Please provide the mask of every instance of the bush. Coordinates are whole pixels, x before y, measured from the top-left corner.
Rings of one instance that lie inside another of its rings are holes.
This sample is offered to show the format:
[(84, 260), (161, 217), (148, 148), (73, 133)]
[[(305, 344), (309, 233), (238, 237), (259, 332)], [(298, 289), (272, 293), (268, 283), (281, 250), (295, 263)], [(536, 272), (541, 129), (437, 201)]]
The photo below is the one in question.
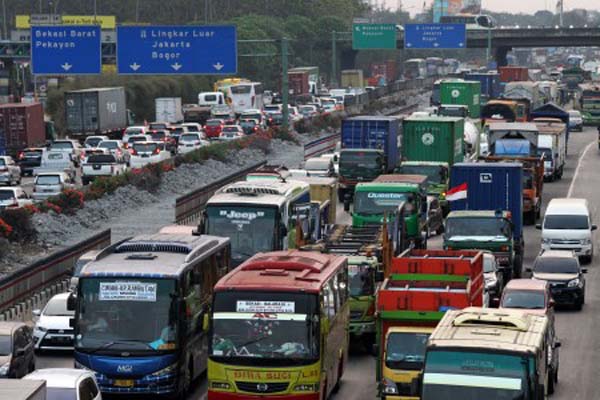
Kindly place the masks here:
[(83, 192), (77, 190), (71, 189), (66, 189), (57, 196), (48, 199), (48, 203), (54, 204), (54, 205), (59, 207), (64, 213), (69, 214), (73, 214), (79, 209), (83, 208), (84, 204), (84, 196)]
[[(18, 208), (16, 209), (4, 210), (0, 215), (0, 236), (5, 237), (14, 242), (30, 242), (34, 240), (37, 234), (37, 233), (33, 225), (30, 212), (24, 208)], [(8, 231), (7, 228), (11, 228)]]
[(38, 206), (40, 212), (44, 213), (52, 211), (58, 214), (62, 214), (62, 209), (57, 205), (49, 201), (45, 201), (41, 203)]

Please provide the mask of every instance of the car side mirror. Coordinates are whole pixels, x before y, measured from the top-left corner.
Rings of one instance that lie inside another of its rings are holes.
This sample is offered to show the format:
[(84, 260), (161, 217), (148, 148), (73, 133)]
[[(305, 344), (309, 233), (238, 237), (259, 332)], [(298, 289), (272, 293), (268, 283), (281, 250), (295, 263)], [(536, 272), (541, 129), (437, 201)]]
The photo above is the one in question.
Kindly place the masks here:
[(594, 224), (594, 226), (593, 224), (591, 230), (594, 231), (598, 229), (598, 226)]
[(35, 309), (32, 311), (32, 315), (36, 317), (40, 317), (41, 313), (41, 310), (39, 309)]
[(541, 230), (542, 229), (542, 225), (540, 224), (536, 224), (535, 227), (537, 230)]
[(584, 274), (587, 274), (588, 272), (588, 268), (581, 268), (581, 272)]

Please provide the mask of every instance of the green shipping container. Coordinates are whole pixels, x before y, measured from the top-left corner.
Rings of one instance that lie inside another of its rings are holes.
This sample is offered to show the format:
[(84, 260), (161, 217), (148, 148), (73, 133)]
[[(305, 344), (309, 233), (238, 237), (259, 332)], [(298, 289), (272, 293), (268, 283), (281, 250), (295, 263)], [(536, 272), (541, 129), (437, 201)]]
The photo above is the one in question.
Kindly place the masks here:
[(423, 161), (446, 162), (451, 166), (455, 163), (462, 162), (464, 158), (464, 119), (456, 117), (440, 117), (432, 116), (430, 117), (410, 117), (403, 120), (402, 147), (402, 159), (405, 161)]
[(440, 86), (441, 98), (441, 104), (463, 105), (468, 107), (470, 118), (479, 119), (481, 112), (481, 82), (465, 81), (442, 81)]

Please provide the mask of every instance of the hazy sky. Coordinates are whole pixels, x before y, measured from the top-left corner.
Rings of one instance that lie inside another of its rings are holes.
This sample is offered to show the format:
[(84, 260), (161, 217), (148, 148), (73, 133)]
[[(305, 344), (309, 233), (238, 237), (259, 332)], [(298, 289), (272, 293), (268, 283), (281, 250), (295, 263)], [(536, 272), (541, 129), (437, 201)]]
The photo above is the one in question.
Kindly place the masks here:
[[(556, 6), (557, 0), (482, 0), (483, 8), (495, 11), (533, 13), (539, 10), (547, 10), (554, 11)], [(565, 10), (569, 10), (577, 8), (583, 8), (596, 10), (600, 11), (600, 0), (564, 0), (564, 4)], [(433, 0), (400, 0), (403, 7), (413, 14), (420, 12), (423, 6), (424, 1), (429, 5)], [(393, 8), (397, 7), (399, 0), (378, 0), (378, 2), (384, 1), (389, 7)]]

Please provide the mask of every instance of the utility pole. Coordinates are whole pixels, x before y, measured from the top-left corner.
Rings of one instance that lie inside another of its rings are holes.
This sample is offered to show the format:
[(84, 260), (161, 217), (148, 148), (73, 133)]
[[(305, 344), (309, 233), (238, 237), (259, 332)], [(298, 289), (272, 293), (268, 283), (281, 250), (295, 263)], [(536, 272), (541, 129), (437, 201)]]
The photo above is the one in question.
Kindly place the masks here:
[(2, 4), (3, 20), (3, 38), (4, 40), (8, 40), (7, 25), (6, 3), (6, 0), (2, 0)]
[(563, 23), (564, 5), (564, 0), (559, 0), (558, 7), (559, 5), (559, 26), (562, 27), (563, 27)]
[(281, 41), (281, 61), (282, 69), (281, 73), (282, 75), (281, 79), (282, 85), (282, 106), (283, 128), (287, 132), (289, 128), (289, 114), (288, 105), (289, 101), (288, 70), (288, 39), (284, 37)]
[(336, 55), (337, 51), (336, 46), (336, 31), (332, 31), (332, 61), (331, 68), (330, 85), (332, 88), (337, 86), (337, 79), (336, 81), (337, 73), (337, 68)]

